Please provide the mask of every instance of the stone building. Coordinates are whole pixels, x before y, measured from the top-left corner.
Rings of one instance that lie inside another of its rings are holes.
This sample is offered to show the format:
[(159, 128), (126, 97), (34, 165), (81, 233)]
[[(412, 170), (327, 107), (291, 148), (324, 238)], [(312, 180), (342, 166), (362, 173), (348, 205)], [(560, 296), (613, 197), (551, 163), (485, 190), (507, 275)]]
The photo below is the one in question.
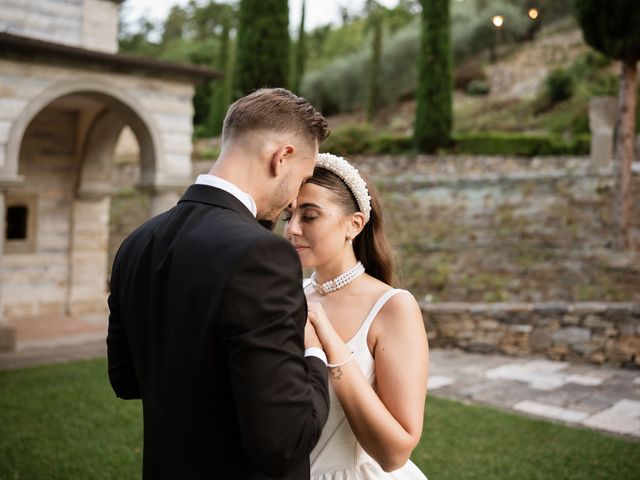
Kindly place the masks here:
[(107, 253), (111, 191), (111, 171), (114, 149), (121, 131), (127, 125), (134, 132), (140, 147), (141, 186), (152, 194), (152, 214), (159, 213), (175, 203), (180, 193), (191, 180), (192, 97), (196, 83), (218, 77), (218, 72), (198, 67), (173, 64), (118, 54), (118, 10), (123, 0), (0, 0), (0, 217), (0, 347), (11, 348), (13, 328), (22, 318), (51, 315), (80, 315), (105, 312), (107, 289)]

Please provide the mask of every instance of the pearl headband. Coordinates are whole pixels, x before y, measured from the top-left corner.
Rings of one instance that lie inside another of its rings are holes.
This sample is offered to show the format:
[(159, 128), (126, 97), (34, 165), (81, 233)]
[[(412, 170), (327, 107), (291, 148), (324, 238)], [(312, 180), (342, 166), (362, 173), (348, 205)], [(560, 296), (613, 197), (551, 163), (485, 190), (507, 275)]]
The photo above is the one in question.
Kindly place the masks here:
[(340, 177), (350, 190), (355, 198), (360, 210), (364, 215), (365, 219), (365, 223), (369, 221), (371, 209), (371, 198), (368, 191), (366, 183), (356, 168), (343, 158), (329, 153), (321, 153), (318, 157), (316, 167), (328, 170)]

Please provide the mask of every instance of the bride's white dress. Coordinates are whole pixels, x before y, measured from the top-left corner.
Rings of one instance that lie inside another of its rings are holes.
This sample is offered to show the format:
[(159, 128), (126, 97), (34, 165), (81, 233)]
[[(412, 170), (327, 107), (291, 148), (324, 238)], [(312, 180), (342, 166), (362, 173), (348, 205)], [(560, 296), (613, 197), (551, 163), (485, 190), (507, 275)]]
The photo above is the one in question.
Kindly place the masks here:
[[(329, 384), (331, 405), (327, 423), (316, 446), (310, 455), (311, 465), (311, 480), (356, 480), (383, 479), (406, 480), (426, 480), (426, 476), (410, 461), (398, 470), (388, 473), (383, 470), (376, 461), (365, 452), (359, 444), (354, 435), (345, 416), (344, 412), (330, 382)], [(390, 297), (404, 290), (393, 289), (386, 292), (376, 303), (356, 333), (347, 344), (355, 351), (354, 359), (369, 382), (373, 385), (375, 380), (375, 370), (374, 361), (367, 344), (367, 334), (374, 319), (380, 310)]]

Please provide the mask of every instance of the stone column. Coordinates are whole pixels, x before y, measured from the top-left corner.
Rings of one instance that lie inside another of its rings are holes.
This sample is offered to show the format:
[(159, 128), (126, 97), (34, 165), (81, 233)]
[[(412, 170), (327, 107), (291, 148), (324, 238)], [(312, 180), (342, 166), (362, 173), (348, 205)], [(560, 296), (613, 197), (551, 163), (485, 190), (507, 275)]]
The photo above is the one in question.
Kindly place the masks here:
[(68, 299), (67, 304), (68, 314), (75, 315), (107, 313), (107, 286), (110, 201), (110, 196), (92, 196), (82, 195), (73, 200), (72, 217)]
[(591, 133), (591, 161), (594, 168), (610, 167), (612, 164), (614, 141), (614, 133), (617, 110), (617, 101), (615, 97), (611, 96), (595, 96), (590, 99), (589, 108), (589, 121)]
[(15, 336), (15, 329), (9, 326), (4, 316), (2, 292), (3, 264), (4, 250), (5, 230), (6, 216), (5, 193), (3, 189), (0, 188), (0, 351), (11, 351), (15, 350), (16, 339)]

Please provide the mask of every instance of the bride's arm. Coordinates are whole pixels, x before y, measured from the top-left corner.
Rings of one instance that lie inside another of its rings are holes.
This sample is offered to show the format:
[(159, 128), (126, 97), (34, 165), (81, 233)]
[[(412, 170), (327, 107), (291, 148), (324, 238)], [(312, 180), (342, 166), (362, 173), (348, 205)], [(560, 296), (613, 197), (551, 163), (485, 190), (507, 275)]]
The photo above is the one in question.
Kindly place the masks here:
[[(330, 371), (331, 381), (353, 431), (362, 447), (387, 471), (392, 471), (404, 465), (421, 437), (428, 372), (428, 345), (421, 312), (414, 298), (407, 294), (399, 294), (389, 300), (374, 322), (376, 338), (374, 354), (376, 375), (376, 391), (371, 387), (354, 360)], [(320, 305), (310, 304), (309, 315), (327, 354), (330, 363), (337, 364), (348, 358), (350, 350), (332, 327)]]

